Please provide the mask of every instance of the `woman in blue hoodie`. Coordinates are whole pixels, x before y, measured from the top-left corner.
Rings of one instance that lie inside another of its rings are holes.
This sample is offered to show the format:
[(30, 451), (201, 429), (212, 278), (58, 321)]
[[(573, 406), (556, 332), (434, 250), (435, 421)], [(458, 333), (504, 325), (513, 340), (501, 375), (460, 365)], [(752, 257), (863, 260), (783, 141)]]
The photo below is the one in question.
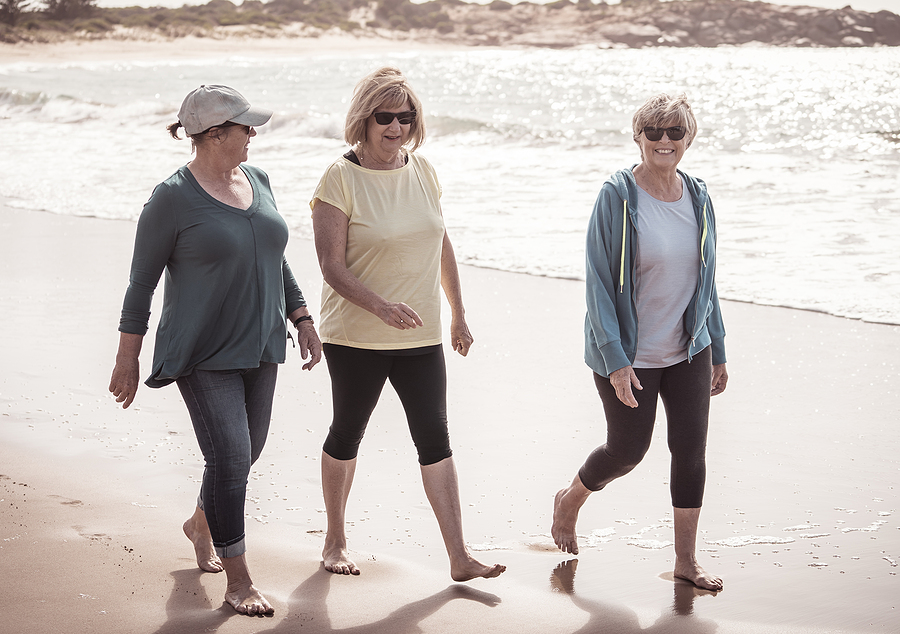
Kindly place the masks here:
[(599, 193), (587, 232), (586, 279), (585, 361), (592, 370), (607, 419), (607, 442), (590, 454), (569, 487), (556, 493), (552, 531), (555, 544), (566, 553), (578, 554), (575, 526), (579, 510), (591, 493), (632, 470), (644, 456), (651, 441), (658, 399), (662, 399), (668, 421), (668, 442), (672, 456), (670, 485), (673, 504), (676, 560), (674, 574), (704, 589), (719, 591), (723, 580), (705, 571), (696, 561), (695, 542), (705, 482), (705, 454), (710, 397), (724, 391), (727, 381), (724, 347), (724, 331), (715, 284), (715, 218), (705, 183), (676, 169), (697, 132), (697, 122), (685, 97), (660, 94), (648, 100), (633, 116), (633, 135), (641, 154), (641, 163), (610, 176)]

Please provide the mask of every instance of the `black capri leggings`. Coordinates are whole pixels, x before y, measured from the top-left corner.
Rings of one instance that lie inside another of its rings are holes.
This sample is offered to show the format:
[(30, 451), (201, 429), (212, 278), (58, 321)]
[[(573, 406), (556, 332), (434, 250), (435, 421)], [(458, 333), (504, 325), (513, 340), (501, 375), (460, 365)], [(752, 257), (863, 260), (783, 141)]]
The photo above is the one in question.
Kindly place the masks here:
[(586, 488), (595, 491), (602, 489), (611, 481), (631, 471), (642, 459), (649, 448), (656, 416), (658, 396), (662, 399), (666, 411), (668, 444), (672, 456), (670, 482), (672, 505), (677, 508), (699, 508), (702, 504), (706, 473), (705, 456), (712, 372), (710, 346), (691, 359), (667, 368), (634, 370), (644, 390), (633, 390), (639, 406), (633, 409), (620, 402), (609, 380), (594, 373), (594, 380), (603, 403), (607, 421), (607, 442), (593, 451), (579, 471), (579, 477)]
[(376, 351), (325, 343), (323, 348), (332, 382), (333, 418), (323, 449), (329, 456), (339, 460), (349, 460), (356, 457), (368, 422), (379, 398), (386, 380), (390, 380), (406, 412), (408, 425), (418, 454), (418, 461), (423, 466), (433, 464), (451, 456), (446, 408), (446, 366), (441, 344), (411, 351)]

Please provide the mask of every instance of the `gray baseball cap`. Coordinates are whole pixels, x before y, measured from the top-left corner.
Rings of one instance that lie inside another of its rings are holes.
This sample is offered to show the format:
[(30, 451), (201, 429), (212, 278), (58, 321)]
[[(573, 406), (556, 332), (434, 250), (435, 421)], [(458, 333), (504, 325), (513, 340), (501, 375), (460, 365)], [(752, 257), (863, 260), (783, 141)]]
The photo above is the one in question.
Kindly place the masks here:
[(260, 126), (268, 122), (274, 111), (252, 106), (239, 92), (230, 87), (222, 85), (202, 85), (186, 96), (179, 111), (178, 118), (188, 135), (196, 134), (218, 125), (228, 122), (251, 126)]

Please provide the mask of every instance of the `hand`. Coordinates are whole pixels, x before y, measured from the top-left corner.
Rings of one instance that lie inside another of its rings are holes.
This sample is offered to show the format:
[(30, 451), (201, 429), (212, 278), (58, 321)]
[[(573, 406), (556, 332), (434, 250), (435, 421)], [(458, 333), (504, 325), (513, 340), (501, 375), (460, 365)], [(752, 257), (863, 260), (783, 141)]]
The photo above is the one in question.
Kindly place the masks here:
[(638, 378), (634, 372), (632, 366), (626, 366), (611, 373), (609, 379), (616, 392), (617, 398), (626, 405), (632, 408), (638, 408), (638, 403), (632, 391), (632, 386), (638, 390), (643, 390)]
[(110, 384), (108, 389), (116, 398), (116, 403), (123, 403), (123, 409), (127, 409), (132, 403), (135, 397), (138, 388), (140, 371), (139, 370), (139, 360), (136, 358), (128, 358), (120, 360), (117, 356), (117, 361), (112, 373)]
[(725, 391), (728, 379), (728, 376), (725, 364), (712, 365), (711, 397), (720, 394)]
[(387, 301), (380, 311), (378, 315), (385, 324), (401, 330), (412, 329), (425, 324), (416, 312), (409, 306), (401, 302), (395, 303)]
[(302, 370), (310, 370), (321, 361), (322, 351), (322, 345), (312, 321), (308, 320), (300, 322), (297, 334), (301, 358), (305, 361), (309, 355), (311, 360), (302, 366)]
[(467, 356), (468, 352), (474, 341), (466, 323), (464, 318), (453, 318), (451, 322), (450, 335), (451, 333), (451, 344), (454, 350), (464, 357)]

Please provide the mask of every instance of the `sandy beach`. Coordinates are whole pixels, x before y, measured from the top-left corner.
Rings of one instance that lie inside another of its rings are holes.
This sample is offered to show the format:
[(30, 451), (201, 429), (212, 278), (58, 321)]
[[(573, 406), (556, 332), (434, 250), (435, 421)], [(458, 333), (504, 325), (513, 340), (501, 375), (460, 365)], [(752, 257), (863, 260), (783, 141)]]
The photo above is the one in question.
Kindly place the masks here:
[[(325, 526), (318, 461), (331, 416), (330, 385), (325, 363), (306, 373), (295, 349), (280, 370), (272, 427), (266, 448), (251, 475), (247, 507), (248, 556), (255, 582), (277, 609), (273, 618), (243, 618), (223, 603), (225, 576), (199, 572), (180, 526), (194, 508), (203, 462), (177, 388), (141, 389), (132, 408), (122, 411), (107, 390), (118, 339), (117, 327), (128, 276), (135, 225), (128, 221), (77, 217), (13, 208), (0, 203), (0, 573), (9, 609), (0, 620), (0, 634), (82, 633), (408, 633), (589, 634), (811, 634), (900, 631), (900, 432), (900, 329), (815, 313), (724, 301), (730, 383), (726, 392), (713, 400), (708, 453), (708, 478), (698, 547), (702, 564), (725, 580), (725, 590), (714, 595), (673, 579), (672, 517), (668, 489), (669, 462), (661, 410), (651, 450), (639, 468), (587, 502), (579, 521), (581, 552), (576, 558), (558, 552), (549, 536), (553, 495), (570, 481), (588, 452), (606, 439), (601, 406), (582, 356), (583, 283), (462, 266), (463, 293), (475, 345), (466, 359), (448, 353), (450, 431), (459, 473), (466, 538), (480, 559), (509, 566), (501, 578), (453, 584), (443, 544), (424, 492), (401, 406), (389, 387), (374, 414), (362, 450), (348, 513), (348, 537), (361, 577), (337, 577), (322, 570), (320, 556)], [(395, 41), (324, 36), (320, 38), (237, 41), (189, 38), (163, 42), (104, 41), (39, 45), (0, 45), (0, 59), (32, 63), (304, 54), (352, 49), (367, 53), (397, 49)], [(311, 242), (293, 236), (286, 255), (316, 317), (322, 280)], [(151, 360), (152, 340), (147, 338), (141, 359), (144, 376)], [(163, 298), (157, 291), (151, 333)]]
[[(727, 392), (714, 400), (708, 453), (709, 473), (699, 546), (702, 562), (726, 581), (718, 596), (673, 580), (667, 451), (660, 424), (648, 457), (632, 474), (591, 499), (578, 522), (583, 552), (575, 559), (556, 551), (549, 536), (552, 495), (570, 480), (586, 453), (604, 439), (601, 410), (581, 353), (582, 283), (462, 267), (468, 319), (477, 343), (467, 359), (448, 357), (451, 433), (460, 476), (466, 538), (483, 559), (510, 567), (500, 578), (455, 585), (450, 579), (439, 533), (421, 487), (413, 450), (397, 400), (388, 389), (370, 425), (348, 511), (350, 546), (364, 573), (359, 577), (335, 577), (321, 570), (319, 556), (325, 524), (317, 458), (332, 413), (327, 370), (303, 371), (295, 350), (281, 370), (270, 442), (253, 472), (247, 508), (249, 556), (255, 581), (277, 608), (272, 619), (243, 618), (223, 604), (224, 577), (198, 571), (180, 528), (196, 497), (202, 465), (186, 412), (175, 388), (141, 389), (133, 408), (122, 412), (106, 389), (117, 342), (116, 328), (131, 255), (134, 224), (0, 207), (0, 348), (3, 358), (0, 400), (0, 569), (10, 610), (0, 621), (2, 634), (65, 632), (435, 632), (696, 632), (707, 633), (892, 632), (900, 630), (898, 437), (900, 328), (862, 323), (819, 314), (725, 302), (730, 381)], [(316, 315), (321, 281), (311, 242), (292, 238), (287, 255)], [(141, 360), (147, 369), (152, 346), (147, 343)]]

